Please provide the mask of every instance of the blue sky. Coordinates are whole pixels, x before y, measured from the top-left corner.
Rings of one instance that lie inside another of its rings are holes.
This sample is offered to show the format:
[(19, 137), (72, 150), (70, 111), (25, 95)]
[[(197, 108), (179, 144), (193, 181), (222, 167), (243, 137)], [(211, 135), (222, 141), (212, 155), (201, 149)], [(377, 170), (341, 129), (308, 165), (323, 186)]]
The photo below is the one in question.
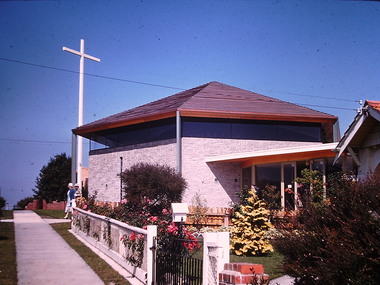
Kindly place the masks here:
[[(379, 100), (380, 80), (380, 3), (371, 1), (219, 1), (0, 1), (0, 180), (1, 194), (12, 207), (18, 200), (31, 195), (40, 170), (54, 155), (65, 152), (71, 156), (71, 129), (76, 127), (78, 119), (78, 85), (79, 57), (61, 50), (63, 46), (79, 50), (80, 39), (85, 39), (85, 52), (101, 59), (100, 64), (86, 59), (85, 73), (105, 77), (85, 76), (84, 89), (84, 122), (87, 123), (211, 81), (217, 81), (338, 116), (342, 134), (352, 121), (359, 106), (358, 100)], [(167, 88), (152, 85), (175, 87)]]

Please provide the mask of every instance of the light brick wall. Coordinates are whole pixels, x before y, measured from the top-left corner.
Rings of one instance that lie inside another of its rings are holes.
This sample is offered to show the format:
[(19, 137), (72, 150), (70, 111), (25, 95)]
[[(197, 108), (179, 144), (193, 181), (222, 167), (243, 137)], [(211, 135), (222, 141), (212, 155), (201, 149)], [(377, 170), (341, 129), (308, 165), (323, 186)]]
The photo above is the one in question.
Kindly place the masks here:
[(93, 195), (97, 190), (97, 200), (102, 201), (120, 201), (120, 177), (118, 176), (120, 173), (120, 157), (123, 157), (123, 170), (130, 168), (134, 164), (139, 162), (164, 164), (176, 168), (176, 143), (170, 143), (163, 145), (143, 147), (124, 151), (119, 151), (102, 154), (94, 154), (89, 156), (89, 195)]
[(250, 140), (224, 139), (194, 138), (182, 138), (182, 171), (183, 177), (187, 180), (189, 187), (184, 196), (184, 202), (190, 203), (198, 191), (206, 201), (208, 207), (227, 207), (231, 205), (231, 202), (239, 202), (236, 193), (240, 191), (241, 185), (241, 169), (239, 163), (225, 163), (221, 162), (215, 163), (205, 163), (205, 157), (237, 153), (292, 147), (308, 144), (304, 142), (278, 141)]
[[(182, 174), (188, 184), (188, 188), (185, 192), (182, 202), (187, 202), (189, 206), (198, 191), (206, 201), (208, 207), (226, 207), (230, 206), (231, 202), (237, 202), (237, 198), (236, 194), (240, 189), (241, 171), (239, 163), (212, 163), (206, 164), (205, 157), (228, 154), (298, 146), (309, 144), (304, 142), (275, 141), (224, 139), (192, 138), (182, 138)], [(119, 201), (120, 197), (120, 179), (118, 175), (120, 172), (120, 157), (123, 157), (123, 171), (134, 164), (140, 162), (165, 164), (176, 169), (176, 143), (172, 142), (164, 145), (151, 146), (147, 145), (128, 150), (120, 150), (113, 152), (102, 154), (96, 154), (90, 155), (89, 164), (89, 192), (91, 196), (97, 190), (97, 200), (104, 201)]]

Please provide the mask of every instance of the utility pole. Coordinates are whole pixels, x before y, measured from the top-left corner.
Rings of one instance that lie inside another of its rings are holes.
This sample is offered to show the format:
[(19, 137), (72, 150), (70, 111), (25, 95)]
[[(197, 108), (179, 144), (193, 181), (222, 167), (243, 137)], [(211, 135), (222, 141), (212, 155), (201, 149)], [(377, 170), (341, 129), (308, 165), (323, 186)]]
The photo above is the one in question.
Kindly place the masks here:
[[(78, 127), (83, 126), (83, 94), (84, 72), (84, 59), (87, 58), (100, 63), (100, 59), (86, 54), (84, 52), (84, 41), (82, 38), (80, 41), (80, 50), (79, 52), (69, 48), (63, 46), (63, 50), (80, 56), (80, 61), (79, 84), (79, 94), (78, 115)], [(77, 154), (76, 158), (77, 162), (77, 182), (80, 186), (82, 190), (82, 167), (83, 153), (82, 155), (83, 149), (83, 139), (80, 135), (77, 139)]]

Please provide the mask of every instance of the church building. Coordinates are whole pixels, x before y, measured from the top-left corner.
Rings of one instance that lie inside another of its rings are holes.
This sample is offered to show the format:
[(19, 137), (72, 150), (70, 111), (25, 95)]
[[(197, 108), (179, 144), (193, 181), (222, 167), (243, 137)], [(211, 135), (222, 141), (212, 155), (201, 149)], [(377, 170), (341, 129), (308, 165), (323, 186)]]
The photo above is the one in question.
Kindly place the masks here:
[(73, 130), (74, 134), (88, 138), (91, 142), (89, 161), (89, 194), (97, 193), (97, 200), (112, 202), (120, 201), (121, 193), (120, 172), (140, 162), (164, 164), (174, 168), (186, 179), (188, 186), (182, 200), (190, 205), (193, 198), (198, 193), (206, 200), (208, 207), (227, 207), (238, 200), (237, 194), (244, 185), (262, 188), (268, 184), (276, 186), (282, 197), (282, 207), (296, 208), (296, 202), (285, 205), (286, 197), (285, 189), (293, 189), (293, 200), (296, 195), (297, 187), (294, 180), (304, 168), (319, 169), (325, 176), (336, 155), (332, 150), (336, 148), (339, 137), (339, 128), (336, 116), (231, 86), (216, 82), (211, 82), (161, 99), (84, 125)]

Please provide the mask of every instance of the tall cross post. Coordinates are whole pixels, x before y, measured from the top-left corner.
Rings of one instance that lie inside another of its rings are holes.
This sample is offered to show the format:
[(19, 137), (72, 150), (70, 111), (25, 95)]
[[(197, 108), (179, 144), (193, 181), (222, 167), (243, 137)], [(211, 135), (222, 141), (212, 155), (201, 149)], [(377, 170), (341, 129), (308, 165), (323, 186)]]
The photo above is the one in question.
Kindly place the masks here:
[[(69, 48), (63, 46), (63, 50), (80, 56), (80, 61), (79, 84), (79, 93), (78, 116), (78, 127), (83, 126), (83, 91), (84, 83), (84, 58), (90, 59), (97, 62), (100, 62), (100, 59), (86, 54), (84, 52), (84, 41), (82, 38), (80, 41), (80, 50), (79, 52)], [(83, 138), (80, 136), (78, 136), (77, 143), (77, 164), (76, 162), (77, 168), (77, 182), (80, 186), (82, 190), (82, 171), (83, 149)]]

